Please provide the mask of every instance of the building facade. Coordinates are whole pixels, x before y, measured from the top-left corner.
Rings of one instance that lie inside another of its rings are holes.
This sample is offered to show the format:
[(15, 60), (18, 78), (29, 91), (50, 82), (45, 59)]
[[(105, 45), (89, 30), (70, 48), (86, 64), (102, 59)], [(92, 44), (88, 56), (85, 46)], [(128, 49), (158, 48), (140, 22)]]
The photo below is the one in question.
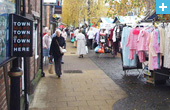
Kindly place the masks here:
[[(9, 36), (10, 31), (9, 26), (9, 14), (14, 14), (18, 11), (21, 16), (24, 12), (23, 11), (25, 5), (26, 17), (26, 18), (31, 19), (33, 22), (33, 55), (34, 56), (25, 58), (25, 60), (22, 58), (18, 58), (19, 60), (19, 66), (22, 70), (23, 74), (20, 78), (20, 98), (22, 99), (24, 95), (25, 86), (24, 83), (24, 75), (28, 76), (27, 77), (27, 83), (26, 85), (28, 89), (27, 90), (31, 102), (32, 94), (33, 94), (37, 84), (41, 77), (41, 52), (41, 48), (40, 25), (40, 21), (41, 23), (40, 14), (40, 4), (41, 0), (25, 0), (25, 4), (23, 6), (24, 0), (0, 0), (0, 110), (9, 110), (10, 108), (10, 93), (13, 91), (10, 91), (11, 82), (10, 78), (8, 74), (13, 65), (12, 64), (15, 58), (10, 56), (10, 37), (12, 36)], [(46, 26), (50, 28), (50, 18), (51, 8), (50, 6), (46, 6), (46, 17), (45, 15), (43, 20), (44, 24), (44, 28)], [(21, 108), (23, 107), (22, 105), (24, 105), (24, 101), (21, 101)], [(20, 7), (19, 11), (18, 9), (17, 11), (16, 7)], [(26, 63), (23, 62), (25, 61)]]

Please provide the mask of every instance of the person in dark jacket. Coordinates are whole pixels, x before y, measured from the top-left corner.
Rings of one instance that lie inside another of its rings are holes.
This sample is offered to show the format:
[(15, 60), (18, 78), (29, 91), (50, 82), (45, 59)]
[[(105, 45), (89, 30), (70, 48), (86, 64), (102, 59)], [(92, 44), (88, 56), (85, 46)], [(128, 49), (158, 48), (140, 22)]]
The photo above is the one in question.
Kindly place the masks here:
[(61, 35), (61, 31), (57, 30), (56, 33), (56, 35), (57, 36), (53, 37), (50, 48), (50, 52), (49, 53), (50, 57), (53, 57), (54, 58), (55, 66), (56, 75), (57, 75), (59, 79), (62, 73), (61, 70), (61, 63), (62, 55), (63, 55), (60, 51), (59, 47), (60, 45), (63, 49), (65, 45), (65, 40)]

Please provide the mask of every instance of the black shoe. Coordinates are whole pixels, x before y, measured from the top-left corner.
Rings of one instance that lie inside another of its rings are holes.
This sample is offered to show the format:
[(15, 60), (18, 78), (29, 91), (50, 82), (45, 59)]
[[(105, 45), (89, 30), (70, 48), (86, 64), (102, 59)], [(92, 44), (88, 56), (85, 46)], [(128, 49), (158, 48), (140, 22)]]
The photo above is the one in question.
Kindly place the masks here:
[(59, 78), (62, 76), (58, 75), (58, 79)]
[(64, 62), (61, 62), (61, 64), (64, 64)]

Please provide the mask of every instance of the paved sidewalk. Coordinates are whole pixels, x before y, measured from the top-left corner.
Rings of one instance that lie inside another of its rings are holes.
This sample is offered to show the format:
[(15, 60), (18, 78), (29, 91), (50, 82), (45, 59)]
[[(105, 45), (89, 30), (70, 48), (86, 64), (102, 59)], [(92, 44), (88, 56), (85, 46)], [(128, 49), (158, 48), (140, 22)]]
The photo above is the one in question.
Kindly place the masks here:
[[(120, 99), (124, 98), (127, 96), (125, 92), (116, 84), (99, 68), (86, 56), (82, 59), (78, 58), (79, 57), (75, 54), (76, 50), (71, 43), (67, 42), (67, 51), (68, 51), (64, 56), (64, 63), (62, 66), (63, 74), (59, 80), (55, 74), (48, 74), (48, 70), (45, 70), (46, 76), (47, 77), (42, 78), (39, 83), (36, 89), (32, 103), (30, 105), (30, 110), (112, 110), (112, 105)], [(66, 70), (80, 70), (83, 72), (81, 73), (65, 73)]]

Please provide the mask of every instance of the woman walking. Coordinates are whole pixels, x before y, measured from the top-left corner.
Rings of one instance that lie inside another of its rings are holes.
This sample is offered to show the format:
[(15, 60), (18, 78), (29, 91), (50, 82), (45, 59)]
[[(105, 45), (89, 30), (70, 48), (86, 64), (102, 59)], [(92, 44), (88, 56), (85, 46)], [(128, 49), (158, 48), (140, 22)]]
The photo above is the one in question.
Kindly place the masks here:
[(51, 39), (52, 41), (51, 36), (51, 31), (49, 30), (48, 29), (47, 34), (44, 35), (43, 40), (43, 57), (45, 57), (49, 55), (49, 51), (51, 43)]
[(53, 57), (54, 57), (55, 67), (56, 74), (58, 77), (59, 79), (62, 73), (61, 70), (61, 59), (63, 54), (60, 52), (59, 46), (61, 46), (63, 49), (65, 44), (65, 40), (61, 35), (61, 31), (57, 30), (56, 32), (56, 36), (54, 38), (53, 36), (52, 42), (50, 48), (50, 54), (49, 52), (50, 58)]
[(85, 48), (86, 44), (86, 40), (85, 36), (82, 32), (82, 29), (80, 29), (80, 30), (76, 37), (77, 43), (77, 53), (79, 56), (79, 58), (83, 58), (83, 55), (87, 53), (86, 50), (86, 46)]

